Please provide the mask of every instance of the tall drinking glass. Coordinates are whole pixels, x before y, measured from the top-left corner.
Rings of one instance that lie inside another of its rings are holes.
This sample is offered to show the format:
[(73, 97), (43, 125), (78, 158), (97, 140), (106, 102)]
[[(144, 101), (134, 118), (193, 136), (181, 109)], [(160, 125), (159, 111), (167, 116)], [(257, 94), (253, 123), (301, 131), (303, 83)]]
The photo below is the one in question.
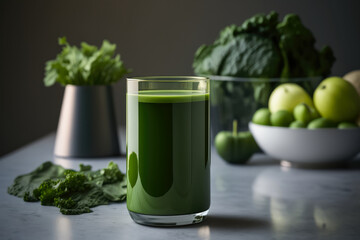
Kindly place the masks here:
[(210, 130), (209, 107), (209, 79), (202, 77), (190, 77), (177, 76), (173, 77), (143, 77), (127, 79), (127, 126), (126, 130), (127, 154), (127, 207), (132, 218), (135, 222), (146, 225), (165, 226), (183, 225), (201, 222), (207, 214), (210, 204)]

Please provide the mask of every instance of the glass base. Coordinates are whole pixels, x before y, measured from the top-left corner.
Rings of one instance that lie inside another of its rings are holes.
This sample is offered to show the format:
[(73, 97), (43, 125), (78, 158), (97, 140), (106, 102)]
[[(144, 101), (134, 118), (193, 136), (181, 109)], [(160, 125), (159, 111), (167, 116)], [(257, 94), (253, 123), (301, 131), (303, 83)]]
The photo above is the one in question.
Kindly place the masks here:
[(194, 224), (202, 222), (205, 218), (208, 213), (208, 210), (202, 212), (190, 214), (180, 215), (169, 215), (165, 216), (155, 215), (146, 215), (137, 213), (130, 211), (129, 212), (131, 217), (136, 223), (144, 225), (154, 226), (165, 227), (178, 226)]

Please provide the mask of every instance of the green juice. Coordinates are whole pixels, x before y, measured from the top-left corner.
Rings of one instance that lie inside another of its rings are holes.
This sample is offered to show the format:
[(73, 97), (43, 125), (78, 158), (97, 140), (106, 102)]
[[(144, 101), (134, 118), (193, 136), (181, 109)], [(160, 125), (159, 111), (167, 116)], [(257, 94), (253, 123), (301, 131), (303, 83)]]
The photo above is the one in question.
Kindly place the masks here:
[(203, 212), (209, 209), (210, 203), (210, 152), (209, 95), (194, 91), (142, 91), (137, 94), (127, 94), (127, 206), (130, 211), (141, 214), (160, 215), (179, 215)]

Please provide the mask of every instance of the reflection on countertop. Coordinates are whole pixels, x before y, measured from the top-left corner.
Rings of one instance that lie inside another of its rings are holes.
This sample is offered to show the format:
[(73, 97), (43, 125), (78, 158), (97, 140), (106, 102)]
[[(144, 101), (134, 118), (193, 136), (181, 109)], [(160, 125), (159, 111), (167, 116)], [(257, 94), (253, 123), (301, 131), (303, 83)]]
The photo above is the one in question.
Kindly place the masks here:
[[(314, 239), (313, 235), (320, 239), (352, 239), (358, 235), (355, 229), (357, 229), (360, 217), (360, 170), (356, 165), (341, 169), (315, 170), (308, 170), (282, 167), (266, 169), (259, 173), (253, 183), (253, 197), (255, 205), (260, 209), (269, 211), (273, 230), (276, 236), (280, 239), (284, 239), (290, 233), (301, 233), (305, 239)], [(307, 234), (310, 238), (306, 238)]]
[(58, 215), (55, 221), (56, 221), (55, 228), (55, 233), (56, 239), (68, 240), (73, 239), (72, 235), (71, 224), (70, 220), (65, 216), (63, 215)]

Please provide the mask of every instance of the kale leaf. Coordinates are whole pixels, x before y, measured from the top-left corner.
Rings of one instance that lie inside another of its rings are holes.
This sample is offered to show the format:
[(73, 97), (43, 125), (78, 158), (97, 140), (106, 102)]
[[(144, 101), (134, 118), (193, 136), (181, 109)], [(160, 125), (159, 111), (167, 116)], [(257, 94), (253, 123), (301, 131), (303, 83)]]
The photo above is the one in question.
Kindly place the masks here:
[(244, 21), (242, 25), (238, 27), (238, 32), (241, 33), (246, 33), (260, 35), (271, 40), (275, 43), (278, 41), (278, 35), (276, 31), (277, 26), (279, 23), (278, 17), (278, 13), (277, 13), (273, 11), (268, 14), (269, 15), (263, 14), (257, 14), (250, 18)]
[(15, 179), (13, 185), (8, 188), (8, 193), (20, 197), (29, 202), (40, 201), (42, 205), (53, 206), (60, 208), (60, 213), (71, 215), (93, 212), (90, 208), (100, 205), (105, 205), (111, 202), (120, 202), (125, 200), (126, 196), (126, 180), (125, 176), (119, 169), (117, 163), (110, 162), (107, 167), (96, 171), (91, 171), (91, 166), (80, 164), (80, 170), (79, 172), (61, 167), (50, 162), (45, 162), (33, 172), (19, 176)]
[(283, 54), (284, 60), (284, 69), (281, 77), (304, 77), (325, 76), (330, 73), (331, 66), (335, 60), (331, 48), (327, 46), (321, 51), (316, 50), (314, 46), (315, 44), (315, 39), (311, 31), (304, 26), (298, 16), (294, 14), (289, 14), (284, 17), (282, 22), (277, 25), (277, 30), (280, 37), (279, 42), (279, 46)]
[(215, 75), (239, 77), (277, 77), (282, 68), (283, 63), (280, 50), (271, 39), (266, 38), (258, 34), (254, 34), (242, 32), (235, 25), (231, 25), (223, 30), (220, 34), (220, 36), (213, 45), (208, 46), (204, 45), (199, 48), (196, 53), (193, 65), (195, 73), (199, 75)]
[(26, 196), (26, 198), (32, 197), (32, 192), (40, 186), (45, 180), (50, 179), (64, 178), (64, 174), (65, 170), (64, 168), (58, 165), (54, 165), (52, 162), (48, 161), (49, 162), (45, 162), (33, 171), (27, 174), (16, 177), (12, 186), (8, 188), (8, 193), (22, 198)]
[(241, 26), (232, 25), (225, 27), (220, 33), (218, 38), (210, 45), (203, 45), (196, 51), (193, 64), (194, 72), (199, 75), (214, 75), (255, 78), (261, 77), (266, 78), (286, 78), (324, 76), (328, 75), (335, 60), (333, 53), (330, 47), (326, 46), (319, 52), (315, 47), (315, 39), (311, 31), (304, 26), (298, 16), (294, 14), (287, 14), (280, 23), (277, 12), (271, 12), (267, 15), (263, 14), (258, 14), (246, 20)]

